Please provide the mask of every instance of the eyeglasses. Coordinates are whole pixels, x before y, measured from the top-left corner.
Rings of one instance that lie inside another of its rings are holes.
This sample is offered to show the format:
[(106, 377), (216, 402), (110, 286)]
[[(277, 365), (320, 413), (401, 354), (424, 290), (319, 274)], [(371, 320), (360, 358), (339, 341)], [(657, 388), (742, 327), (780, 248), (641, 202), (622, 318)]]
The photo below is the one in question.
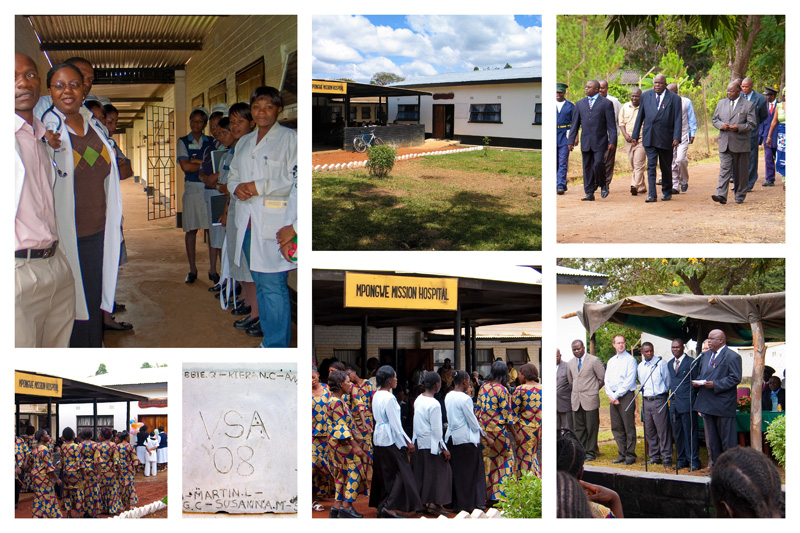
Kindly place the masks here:
[(70, 82), (67, 84), (59, 81), (51, 85), (51, 89), (52, 88), (58, 91), (63, 91), (68, 87), (73, 90), (77, 90), (85, 85), (81, 82), (75, 81)]

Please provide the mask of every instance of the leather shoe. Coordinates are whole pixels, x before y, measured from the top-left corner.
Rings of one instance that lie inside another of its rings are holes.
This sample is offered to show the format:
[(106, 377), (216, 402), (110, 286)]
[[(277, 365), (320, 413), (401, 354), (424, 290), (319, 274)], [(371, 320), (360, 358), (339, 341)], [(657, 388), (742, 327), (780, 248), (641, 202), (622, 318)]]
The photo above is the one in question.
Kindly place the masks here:
[(565, 189), (559, 188), (557, 190), (557, 194), (559, 195), (563, 195), (566, 191)]
[(245, 330), (252, 326), (255, 322), (259, 320), (259, 317), (252, 317), (249, 315), (245, 317), (238, 320), (234, 321), (233, 325), (236, 329)]
[(658, 179), (656, 183), (656, 185), (660, 185), (662, 184), (662, 180), (660, 179)]
[(339, 509), (337, 508), (331, 507), (329, 511), (329, 518), (338, 518), (339, 516)]
[(635, 463), (635, 459), (629, 458), (630, 459), (625, 459), (624, 464), (627, 465), (632, 465)]
[(591, 194), (587, 194), (583, 199), (582, 197), (582, 201), (595, 201), (595, 198), (593, 193), (589, 193)]
[(663, 466), (666, 468), (671, 468), (673, 465), (671, 460), (664, 460), (663, 462)]
[(341, 506), (338, 513), (338, 518), (363, 518), (363, 515), (359, 513), (352, 508), (348, 509)]
[(664, 193), (662, 196), (662, 201), (670, 201), (672, 195), (670, 194)]
[(673, 188), (671, 191), (671, 194), (676, 195), (680, 193), (681, 192), (677, 189)]
[(258, 321), (245, 330), (245, 331), (249, 336), (257, 338), (263, 338), (263, 333), (260, 324), (260, 319)]
[(712, 195), (711, 197), (713, 201), (717, 202), (723, 205), (725, 205), (727, 202), (726, 198), (718, 195)]
[(608, 187), (605, 187), (601, 188), (601, 197), (604, 198), (608, 197), (609, 193), (610, 192)]
[(772, 187), (774, 186), (774, 182), (765, 182), (761, 184), (763, 185), (761, 186), (766, 187)]
[(646, 464), (662, 464), (662, 460), (659, 458), (655, 459), (651, 459), (647, 461), (646, 460)]
[(681, 192), (686, 192), (688, 189), (688, 184), (682, 184), (681, 187)]
[(192, 284), (197, 278), (197, 273), (191, 273), (190, 271), (185, 279), (185, 283), (188, 284)]
[(737, 199), (736, 198), (735, 203), (740, 204), (744, 203), (743, 202), (743, 199)]
[(632, 196), (637, 196), (638, 192), (637, 188), (632, 186), (631, 185), (630, 190)]
[(647, 203), (652, 203), (657, 202), (657, 198), (654, 196), (650, 196), (644, 201)]
[(232, 314), (236, 316), (240, 316), (249, 315), (251, 311), (251, 306), (244, 305), (240, 305), (232, 310), (231, 313)]
[(619, 457), (611, 462), (614, 464), (619, 464), (624, 462), (625, 460), (625, 458), (623, 457)]
[(690, 464), (686, 463), (678, 462), (677, 464), (677, 468), (679, 469), (688, 468)]
[(404, 517), (395, 513), (389, 511), (384, 508), (381, 508), (378, 513), (378, 518), (404, 518)]
[(748, 187), (747, 191), (745, 192), (752, 192), (753, 190), (753, 188), (752, 187)]

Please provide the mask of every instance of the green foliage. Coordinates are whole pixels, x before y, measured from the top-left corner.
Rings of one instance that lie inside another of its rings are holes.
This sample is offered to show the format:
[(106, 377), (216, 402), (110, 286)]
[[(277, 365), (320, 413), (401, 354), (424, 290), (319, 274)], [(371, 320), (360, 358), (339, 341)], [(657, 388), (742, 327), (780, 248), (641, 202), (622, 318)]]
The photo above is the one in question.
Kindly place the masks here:
[(390, 85), (405, 80), (406, 78), (402, 76), (392, 73), (388, 72), (376, 72), (372, 77), (369, 84), (378, 85)]
[[(595, 355), (602, 360), (604, 364), (616, 353), (612, 344), (613, 338), (617, 335), (623, 335), (626, 340), (628, 350), (639, 339), (642, 333), (637, 330), (620, 325), (607, 322), (595, 332)], [(584, 342), (587, 347), (589, 346), (588, 331), (587, 336)]]
[(149, 368), (153, 368), (150, 364), (149, 362), (144, 362), (140, 368), (142, 369)]
[(489, 153), (489, 147), (491, 140), (488, 136), (484, 136), (483, 139), (483, 145), (484, 143), (483, 151), (483, 155), (484, 157), (488, 157)]
[(522, 473), (519, 478), (512, 476), (507, 477), (503, 485), (504, 496), (500, 498), (499, 506), (504, 518), (541, 518), (542, 514), (541, 503), (542, 488), (541, 479), (531, 472), (527, 471)]
[(168, 496), (166, 496), (161, 500), (164, 504), (168, 504)]
[(369, 147), (367, 151), (368, 160), (366, 166), (371, 176), (381, 178), (388, 176), (394, 165), (397, 154), (396, 149), (389, 145), (378, 145)]
[(786, 454), (785, 440), (786, 436), (786, 428), (785, 415), (776, 417), (767, 427), (766, 438), (770, 446), (772, 454), (781, 466), (785, 468)]
[(95, 374), (96, 375), (98, 375), (107, 374), (108, 372), (105, 364), (101, 363), (98, 368)]
[(509, 63), (506, 63), (505, 67), (504, 65), (504, 69), (511, 69), (512, 67)]

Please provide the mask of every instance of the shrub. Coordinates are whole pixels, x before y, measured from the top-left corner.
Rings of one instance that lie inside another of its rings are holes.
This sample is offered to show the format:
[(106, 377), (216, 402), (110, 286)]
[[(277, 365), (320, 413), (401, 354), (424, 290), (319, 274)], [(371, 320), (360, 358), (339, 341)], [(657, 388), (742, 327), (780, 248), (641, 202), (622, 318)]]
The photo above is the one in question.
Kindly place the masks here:
[(387, 176), (391, 171), (393, 167), (397, 153), (396, 149), (388, 145), (379, 145), (368, 147), (367, 152), (368, 160), (366, 166), (371, 176), (379, 178)]
[(491, 140), (488, 136), (484, 136), (483, 139), (483, 145), (484, 143), (483, 151), (483, 155), (484, 157), (488, 157), (489, 153), (489, 147)]
[(512, 476), (507, 477), (503, 485), (503, 490), (506, 496), (501, 497), (499, 505), (503, 515), (506, 518), (541, 518), (541, 496), (542, 490), (541, 479), (536, 476), (533, 472), (527, 471), (522, 473), (520, 477)]
[(769, 425), (766, 432), (766, 438), (770, 446), (772, 454), (781, 466), (785, 468), (785, 435), (786, 431), (785, 420), (785, 416), (776, 417)]

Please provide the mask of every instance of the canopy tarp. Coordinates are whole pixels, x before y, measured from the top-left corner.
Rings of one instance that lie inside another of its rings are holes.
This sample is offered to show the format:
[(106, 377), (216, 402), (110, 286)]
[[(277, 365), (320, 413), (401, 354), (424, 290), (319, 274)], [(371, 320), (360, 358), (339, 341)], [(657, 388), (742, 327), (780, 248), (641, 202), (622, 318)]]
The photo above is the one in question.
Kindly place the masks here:
[(681, 338), (684, 342), (697, 337), (698, 331), (706, 334), (713, 329), (721, 329), (726, 335), (728, 344), (734, 346), (745, 346), (754, 344), (750, 323), (761, 321), (766, 342), (785, 341), (785, 292), (753, 295), (701, 295), (669, 294), (632, 296), (610, 304), (587, 303), (576, 313), (591, 337), (605, 322), (619, 324), (664, 338)]

